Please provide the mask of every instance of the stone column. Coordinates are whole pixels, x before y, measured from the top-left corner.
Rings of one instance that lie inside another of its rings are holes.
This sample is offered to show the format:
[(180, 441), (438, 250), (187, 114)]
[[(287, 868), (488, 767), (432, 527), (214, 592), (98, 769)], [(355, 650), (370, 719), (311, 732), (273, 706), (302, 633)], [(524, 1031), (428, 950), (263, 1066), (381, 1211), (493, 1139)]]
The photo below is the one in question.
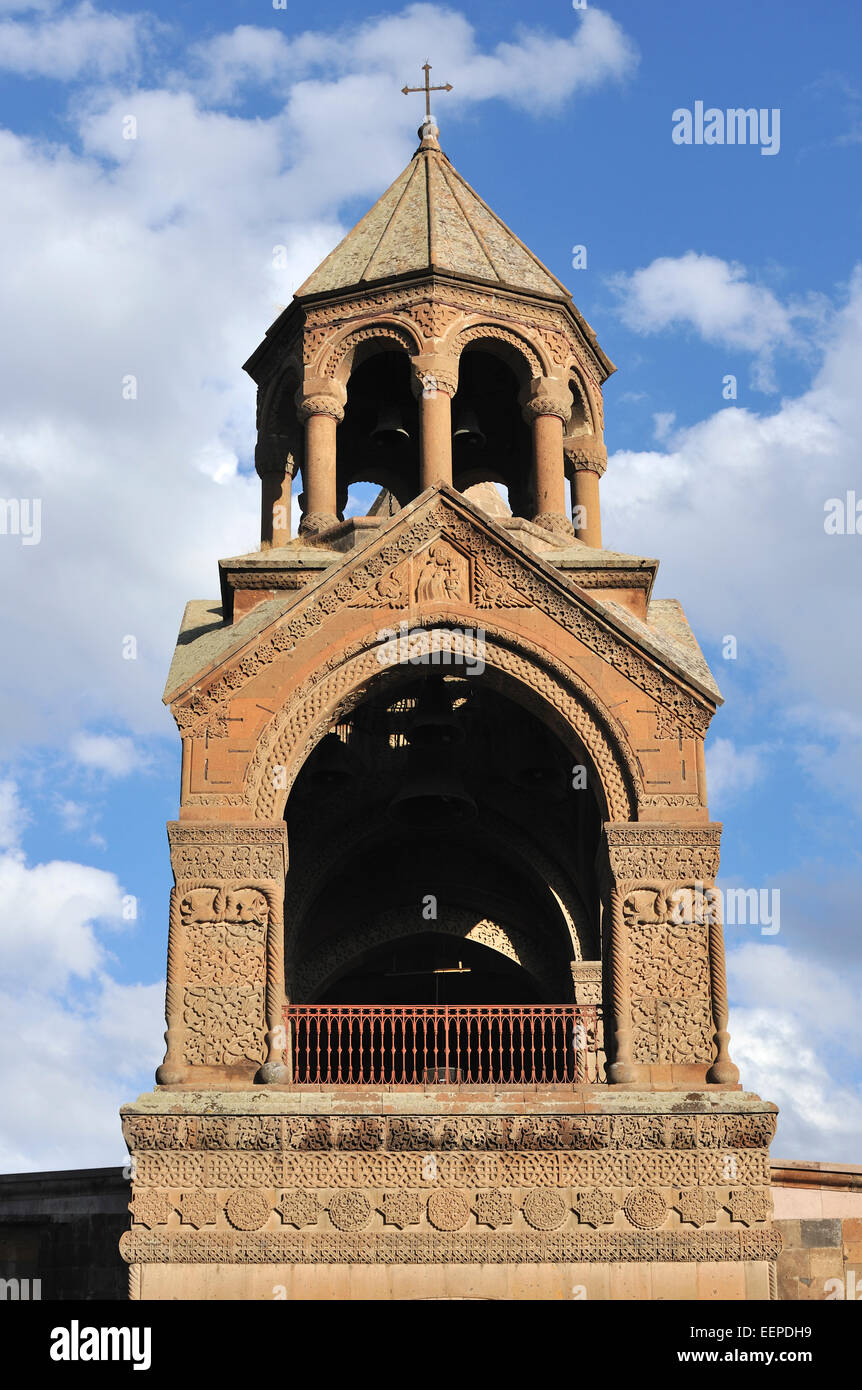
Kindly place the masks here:
[(602, 546), (599, 491), (599, 480), (606, 470), (607, 454), (604, 444), (599, 440), (591, 439), (565, 439), (564, 444), (565, 462), (572, 468), (572, 519), (575, 535), (588, 546), (598, 549)]
[(338, 524), (337, 505), (337, 426), (343, 420), (346, 395), (343, 387), (333, 380), (323, 379), (306, 384), (305, 390), (296, 393), (297, 416), (305, 425), (305, 455), (303, 469), (304, 501), (300, 532), (313, 534)]
[(696, 825), (634, 823), (605, 825), (603, 853), (612, 884), (610, 957), (612, 977), (614, 1058), (608, 1074), (617, 1085), (650, 1080), (735, 1085), (739, 1074), (728, 1055), (727, 1000), (718, 894), (713, 884), (718, 867), (720, 825)]
[(531, 426), (532, 442), (532, 471), (533, 521), (547, 530), (571, 535), (572, 527), (567, 514), (565, 492), (565, 470), (563, 448), (563, 427), (570, 416), (572, 404), (571, 392), (562, 383), (546, 378), (537, 378), (532, 383), (529, 396), (523, 406), (524, 419)]
[[(603, 990), (602, 961), (580, 961), (570, 962), (575, 1005), (582, 1008), (575, 1040), (576, 1051), (582, 1051), (578, 1072), (588, 1079), (603, 1082), (607, 1079), (604, 1028), (602, 1016)], [(590, 1052), (596, 1055), (596, 1073), (594, 1078), (590, 1069)]]
[(191, 1082), (216, 1087), (230, 1081), (282, 1080), (284, 976), (283, 967), (283, 906), (286, 860), (286, 828), (283, 822), (248, 824), (170, 822), (168, 832), (175, 883), (171, 895), (166, 996), (166, 1056), (156, 1075), (157, 1083), (168, 1086)]
[(291, 532), (291, 486), (299, 452), (297, 437), (284, 435), (267, 435), (259, 438), (255, 451), (255, 468), (261, 480), (261, 541), (264, 548), (284, 545), (289, 541)]
[(419, 405), (420, 440), (419, 487), (420, 492), (436, 483), (445, 483), (451, 486), (453, 481), (451, 402), (457, 389), (458, 367), (457, 360), (438, 354), (420, 354), (411, 359), (412, 373), (411, 384)]

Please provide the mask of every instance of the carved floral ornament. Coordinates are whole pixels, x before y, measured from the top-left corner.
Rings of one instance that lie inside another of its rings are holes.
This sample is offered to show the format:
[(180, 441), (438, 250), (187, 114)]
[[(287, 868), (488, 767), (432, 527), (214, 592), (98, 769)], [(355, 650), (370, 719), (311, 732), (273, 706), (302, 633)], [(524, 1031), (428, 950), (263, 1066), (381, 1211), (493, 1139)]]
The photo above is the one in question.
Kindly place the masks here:
[(142, 1264), (355, 1264), (402, 1265), (579, 1263), (619, 1261), (657, 1262), (775, 1260), (782, 1250), (781, 1234), (772, 1227), (752, 1230), (638, 1231), (594, 1230), (501, 1232), (339, 1232), (335, 1230), (317, 1236), (296, 1231), (234, 1232), (127, 1231), (120, 1239), (120, 1252), (133, 1277)]
[[(124, 1258), (180, 1262), (223, 1258), (238, 1262), (303, 1261), (311, 1251), (313, 1262), (339, 1262), (363, 1247), (339, 1244), (339, 1236), (363, 1236), (365, 1262), (398, 1263), (423, 1247), (412, 1242), (401, 1245), (393, 1232), (411, 1232), (429, 1253), (445, 1262), (447, 1239), (459, 1232), (466, 1243), (459, 1258), (483, 1262), (493, 1247), (488, 1232), (507, 1232), (506, 1260), (520, 1261), (532, 1247), (536, 1259), (726, 1260), (775, 1258), (781, 1248), (781, 1236), (769, 1223), (771, 1204), (769, 1188), (735, 1188), (729, 1192), (700, 1187), (664, 1193), (654, 1188), (569, 1190), (546, 1187), (519, 1191), (506, 1187), (478, 1188), (471, 1184), (467, 1189), (436, 1185), (429, 1193), (405, 1185), (384, 1191), (291, 1189), (282, 1192), (248, 1187), (226, 1192), (136, 1190), (130, 1206), (135, 1227), (124, 1238)], [(292, 1238), (302, 1233), (310, 1239), (297, 1246)], [(556, 1236), (567, 1240), (566, 1247), (550, 1244)], [(731, 1226), (723, 1223), (722, 1212), (730, 1213)], [(675, 1226), (671, 1212), (680, 1214)]]
[[(609, 823), (604, 830), (605, 850), (611, 872), (619, 886), (643, 887), (643, 892), (653, 892), (653, 900), (650, 904), (645, 898), (629, 905), (628, 912), (635, 915), (641, 909), (657, 919), (666, 920), (670, 910), (685, 911), (686, 900), (677, 893), (671, 906), (657, 901), (658, 897), (689, 885), (712, 886), (718, 870), (721, 825), (627, 824)], [(704, 904), (712, 918), (717, 908), (717, 896), (703, 893)]]

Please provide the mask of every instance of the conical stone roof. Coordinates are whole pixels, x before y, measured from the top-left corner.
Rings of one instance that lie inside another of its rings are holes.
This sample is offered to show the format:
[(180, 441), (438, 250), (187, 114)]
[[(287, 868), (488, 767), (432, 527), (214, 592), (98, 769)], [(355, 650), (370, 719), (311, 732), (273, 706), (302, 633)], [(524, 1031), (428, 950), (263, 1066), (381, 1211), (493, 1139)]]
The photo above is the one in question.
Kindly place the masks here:
[(435, 125), (428, 123), (421, 128), (422, 143), (408, 166), (370, 210), (296, 292), (298, 297), (327, 294), (414, 273), (437, 271), (497, 287), (569, 301), (569, 292), (460, 176), (440, 148)]

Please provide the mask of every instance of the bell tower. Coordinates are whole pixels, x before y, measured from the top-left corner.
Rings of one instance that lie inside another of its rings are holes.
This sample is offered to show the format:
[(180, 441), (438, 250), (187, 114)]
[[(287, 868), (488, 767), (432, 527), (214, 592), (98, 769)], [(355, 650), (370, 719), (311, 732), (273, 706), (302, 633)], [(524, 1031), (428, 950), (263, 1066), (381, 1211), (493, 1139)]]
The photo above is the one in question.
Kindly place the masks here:
[(288, 482), (299, 469), (303, 481), (301, 535), (322, 538), (342, 520), (349, 487), (360, 482), (378, 484), (402, 507), (433, 484), (447, 484), (462, 492), (485, 481), (507, 488), (513, 516), (553, 533), (601, 547), (598, 481), (607, 461), (603, 438), (602, 385), (614, 369), (565, 288), (512, 233), (455, 170), (440, 147), (438, 129), (430, 116), (419, 130), (420, 144), (410, 165), (302, 287), (245, 366), (259, 387), (257, 466), (263, 482), (262, 543), (280, 547), (289, 537)]
[[(166, 1052), (154, 1090), (122, 1109), (134, 1169), (131, 1228), (121, 1241), (133, 1298), (286, 1298), (569, 1297), (576, 1283), (592, 1298), (769, 1298), (780, 1242), (770, 1220), (768, 1151), (776, 1108), (741, 1087), (729, 1044), (720, 894), (715, 885), (721, 827), (709, 818), (702, 746), (721, 696), (678, 602), (652, 597), (658, 561), (604, 548), (598, 483), (606, 467), (601, 389), (614, 368), (565, 288), (452, 168), (427, 105), (418, 149), (405, 171), (303, 285), (245, 365), (258, 387), (256, 466), (263, 488), (260, 548), (219, 562), (221, 598), (188, 603), (165, 693), (184, 744), (179, 818), (167, 826), (175, 883), (169, 907)], [(293, 478), (301, 480), (299, 534), (290, 534)]]

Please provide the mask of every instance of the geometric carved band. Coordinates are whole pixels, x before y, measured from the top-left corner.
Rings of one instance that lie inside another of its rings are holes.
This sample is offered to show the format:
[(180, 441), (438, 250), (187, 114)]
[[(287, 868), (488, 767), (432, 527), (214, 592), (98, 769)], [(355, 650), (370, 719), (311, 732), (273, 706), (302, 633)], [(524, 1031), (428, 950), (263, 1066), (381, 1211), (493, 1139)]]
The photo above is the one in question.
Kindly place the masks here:
[(286, 828), (283, 822), (271, 824), (226, 824), (169, 822), (167, 827), (175, 880), (209, 878), (227, 881), (241, 879), (271, 880), (283, 884), (286, 865)]
[(657, 1232), (523, 1233), (467, 1235), (389, 1233), (306, 1236), (277, 1231), (255, 1234), (221, 1232), (171, 1233), (140, 1231), (123, 1233), (120, 1244), (121, 1255), (128, 1263), (321, 1264), (486, 1264), (615, 1262), (620, 1261), (711, 1261), (774, 1260), (781, 1251), (781, 1236), (773, 1227), (739, 1231)]
[(611, 823), (605, 825), (606, 848), (612, 872), (617, 882), (656, 879), (712, 883), (718, 871), (721, 823), (697, 826), (649, 823)]
[(328, 1117), (319, 1115), (147, 1115), (126, 1113), (123, 1119), (124, 1138), (130, 1150), (188, 1151), (229, 1150), (252, 1152), (316, 1153), (343, 1150), (368, 1154), (464, 1150), (489, 1152), (514, 1151), (528, 1152), (646, 1150), (679, 1154), (691, 1150), (731, 1151), (767, 1148), (773, 1138), (776, 1120), (774, 1109), (742, 1114), (711, 1114), (506, 1116), (480, 1115), (461, 1116), (385, 1115)]
[(748, 1150), (670, 1150), (526, 1152), (435, 1152), (432, 1166), (425, 1152), (374, 1153), (326, 1152), (170, 1151), (136, 1150), (133, 1169), (136, 1188), (230, 1188), (248, 1185), (259, 1187), (411, 1187), (428, 1190), (436, 1186), (553, 1187), (566, 1186), (582, 1188), (635, 1185), (696, 1187), (732, 1183), (764, 1187), (770, 1182), (768, 1151), (764, 1148)]

